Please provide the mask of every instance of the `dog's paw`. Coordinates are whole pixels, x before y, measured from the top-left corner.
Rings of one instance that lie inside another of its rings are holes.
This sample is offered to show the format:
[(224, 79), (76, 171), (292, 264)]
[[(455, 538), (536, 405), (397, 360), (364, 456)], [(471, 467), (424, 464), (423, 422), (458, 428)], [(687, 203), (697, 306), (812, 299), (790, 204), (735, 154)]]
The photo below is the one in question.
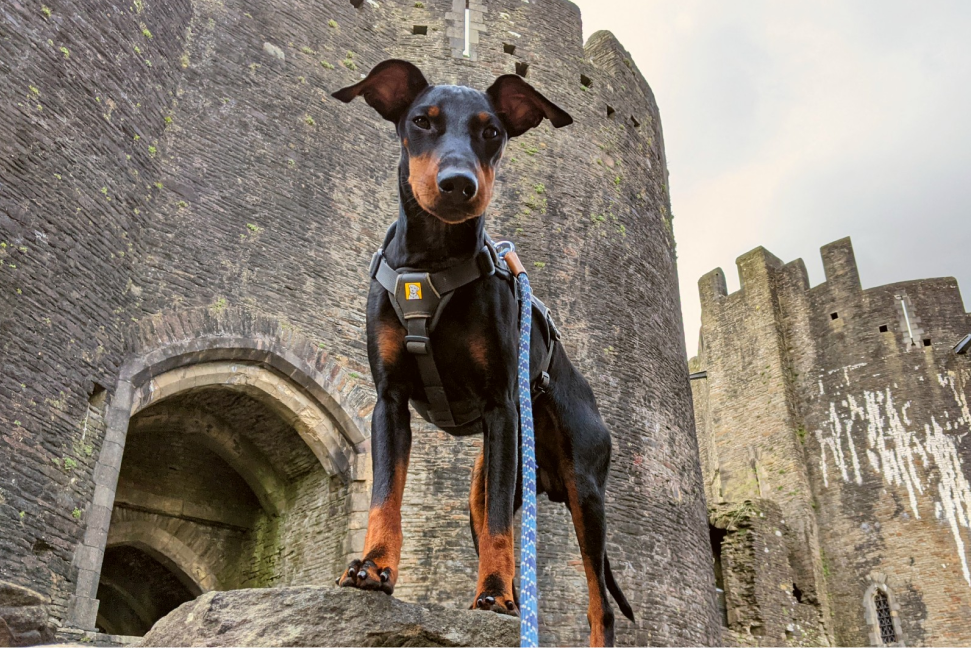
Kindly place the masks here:
[(336, 581), (340, 587), (353, 587), (365, 590), (381, 591), (389, 595), (393, 593), (396, 576), (395, 570), (390, 567), (380, 567), (371, 560), (353, 560), (348, 568)]
[(476, 597), (475, 601), (470, 609), (476, 609), (496, 612), (497, 613), (515, 616), (519, 616), (519, 611), (513, 599), (501, 595), (497, 596), (491, 594), (483, 593)]

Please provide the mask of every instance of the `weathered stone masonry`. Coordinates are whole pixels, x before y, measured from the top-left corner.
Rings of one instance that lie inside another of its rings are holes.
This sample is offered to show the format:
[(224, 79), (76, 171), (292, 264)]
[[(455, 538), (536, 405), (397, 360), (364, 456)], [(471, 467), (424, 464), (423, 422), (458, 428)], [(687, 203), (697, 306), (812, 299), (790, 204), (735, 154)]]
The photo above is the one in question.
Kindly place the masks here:
[[(662, 133), (654, 96), (627, 53), (609, 33), (597, 33), (584, 46), (578, 10), (565, 0), (472, 0), (469, 5), (470, 56), (464, 56), (464, 8), (450, 0), (364, 1), (139, 0), (128, 4), (54, 0), (5, 4), (0, 24), (0, 577), (46, 600), (51, 626), (138, 630), (179, 597), (230, 587), (329, 583), (363, 541), (369, 490), (368, 421), (373, 399), (366, 366), (363, 321), (368, 261), (396, 212), (396, 142), (392, 129), (362, 103), (346, 106), (328, 97), (388, 56), (413, 60), (433, 82), (487, 86), (498, 74), (520, 72), (573, 115), (577, 124), (557, 132), (545, 125), (509, 144), (489, 222), (491, 233), (515, 238), (532, 271), (533, 287), (553, 308), (571, 356), (590, 380), (614, 437), (614, 469), (608, 488), (611, 563), (638, 616), (636, 624), (619, 621), (618, 640), (627, 644), (706, 644), (718, 637), (705, 509), (687, 385)], [(465, 607), (474, 594), (476, 561), (467, 526), (467, 491), (476, 439), (454, 439), (418, 423), (403, 511), (406, 541), (397, 596)], [(586, 584), (567, 510), (544, 502), (540, 507), (540, 587), (544, 642), (568, 644), (586, 642)], [(169, 601), (145, 600), (145, 588), (118, 576), (134, 565)], [(455, 53), (461, 17), (463, 52)]]
[[(962, 645), (971, 641), (971, 575), (968, 568), (971, 543), (971, 493), (968, 480), (971, 358), (953, 353), (952, 347), (971, 331), (971, 325), (954, 278), (919, 280), (863, 289), (848, 238), (822, 248), (826, 282), (811, 288), (802, 260), (784, 264), (761, 247), (737, 259), (742, 289), (728, 295), (722, 270), (716, 270), (699, 280), (703, 310), (700, 353), (690, 364), (699, 379), (693, 382), (699, 444), (708, 495), (717, 517), (726, 509), (779, 507), (791, 575), (759, 560), (739, 567), (761, 579), (777, 580), (782, 591), (790, 578), (802, 599), (815, 608), (814, 619), (786, 620), (795, 629), (814, 627), (836, 645), (883, 645), (878, 604), (885, 605), (885, 635), (905, 645)], [(738, 643), (792, 643), (800, 637), (763, 631), (760, 619), (781, 602), (744, 597), (735, 603), (743, 619), (755, 618), (757, 631), (733, 621), (730, 577), (725, 575), (730, 612), (727, 638)]]

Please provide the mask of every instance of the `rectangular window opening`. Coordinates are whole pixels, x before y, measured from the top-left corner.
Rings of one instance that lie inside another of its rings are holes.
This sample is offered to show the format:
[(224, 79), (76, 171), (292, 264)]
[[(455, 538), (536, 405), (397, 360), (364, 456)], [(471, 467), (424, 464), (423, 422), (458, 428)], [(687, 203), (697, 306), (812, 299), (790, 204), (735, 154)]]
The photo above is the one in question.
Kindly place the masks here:
[(516, 74), (520, 76), (525, 78), (528, 72), (529, 66), (527, 63), (521, 62), (517, 62), (515, 65), (516, 70)]
[(428, 27), (425, 25), (414, 25), (412, 34), (417, 35), (427, 35)]
[(632, 117), (630, 118), (632, 123), (635, 128), (639, 128), (641, 124), (640, 123), (634, 116), (630, 116)]
[(923, 346), (928, 347), (932, 346), (932, 340), (928, 338), (923, 340)]
[(580, 77), (580, 81), (582, 86), (588, 88), (592, 87), (593, 82), (588, 76), (581, 74)]
[(512, 44), (504, 43), (503, 48), (504, 53), (508, 55), (514, 55), (516, 50), (516, 45)]
[(606, 113), (608, 118), (612, 118), (616, 112), (612, 106), (608, 105), (606, 108)]
[(879, 331), (882, 333), (886, 333), (890, 330), (889, 329), (888, 325), (882, 325), (879, 327)]
[(835, 320), (839, 319), (839, 315), (838, 312), (834, 312), (830, 314), (831, 320)]

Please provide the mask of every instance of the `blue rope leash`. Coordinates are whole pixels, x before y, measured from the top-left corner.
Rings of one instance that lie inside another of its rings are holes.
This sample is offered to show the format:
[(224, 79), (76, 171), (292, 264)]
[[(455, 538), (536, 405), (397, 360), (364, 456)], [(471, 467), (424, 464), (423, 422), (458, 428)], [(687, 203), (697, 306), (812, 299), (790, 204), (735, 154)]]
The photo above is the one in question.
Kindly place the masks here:
[[(522, 437), (522, 496), (520, 590), (521, 648), (534, 648), (538, 646), (538, 592), (536, 570), (536, 465), (535, 444), (530, 383), (530, 346), (532, 303), (531, 289), (527, 275), (523, 270), (517, 276), (521, 300), (519, 352), (518, 363), (518, 390), (520, 409), (520, 426)], [(515, 249), (513, 243), (503, 241), (496, 246), (501, 258)]]

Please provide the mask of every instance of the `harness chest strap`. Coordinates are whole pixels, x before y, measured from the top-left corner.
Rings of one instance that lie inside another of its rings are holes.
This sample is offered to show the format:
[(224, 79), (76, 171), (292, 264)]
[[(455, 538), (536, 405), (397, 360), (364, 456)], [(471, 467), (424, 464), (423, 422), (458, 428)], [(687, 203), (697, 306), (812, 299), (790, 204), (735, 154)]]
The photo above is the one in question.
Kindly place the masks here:
[[(478, 418), (479, 411), (455, 411), (447, 397), (432, 352), (430, 336), (454, 291), (479, 279), (499, 273), (510, 279), (510, 274), (502, 265), (492, 244), (488, 242), (473, 258), (439, 272), (430, 273), (408, 268), (392, 269), (385, 259), (382, 247), (372, 257), (370, 274), (389, 294), (392, 305), (400, 321), (408, 329), (405, 341), (407, 351), (414, 356), (428, 400), (430, 421), (441, 427), (457, 427)], [(532, 382), (532, 395), (537, 396), (546, 391), (550, 383), (549, 370), (556, 341), (560, 336), (545, 305), (533, 296), (532, 307), (539, 311), (547, 328), (548, 348), (539, 368), (539, 375)], [(386, 238), (385, 246), (393, 235), (393, 225)], [(509, 270), (522, 270), (521, 266)], [(511, 282), (513, 289), (518, 285)]]
[(492, 245), (486, 244), (474, 257), (455, 266), (433, 273), (417, 271), (408, 268), (392, 269), (385, 259), (382, 248), (376, 252), (371, 263), (371, 276), (390, 293), (392, 306), (407, 331), (405, 342), (407, 351), (414, 356), (430, 407), (428, 413), (433, 423), (442, 427), (455, 427), (469, 422), (467, 412), (465, 417), (457, 417), (446, 395), (433, 355), (429, 337), (454, 291), (479, 279), (496, 274), (498, 258)]

